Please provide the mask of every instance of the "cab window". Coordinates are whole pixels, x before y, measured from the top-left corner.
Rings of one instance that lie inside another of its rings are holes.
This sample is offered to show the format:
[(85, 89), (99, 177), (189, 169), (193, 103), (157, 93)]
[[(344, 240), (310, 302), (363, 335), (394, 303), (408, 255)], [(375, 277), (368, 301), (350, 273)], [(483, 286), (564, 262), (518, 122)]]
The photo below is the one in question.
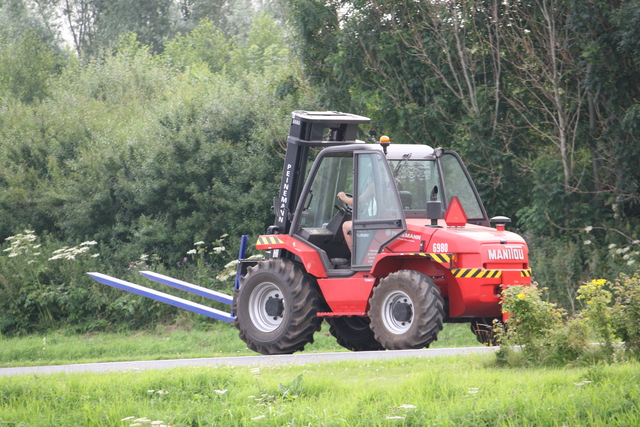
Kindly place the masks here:
[(469, 219), (484, 219), (484, 213), (479, 201), (466, 173), (464, 171), (458, 158), (452, 154), (446, 153), (440, 159), (444, 186), (446, 191), (447, 201), (450, 201), (452, 197), (457, 196), (462, 204), (466, 214)]
[(300, 224), (303, 228), (325, 228), (337, 212), (336, 202), (337, 203), (336, 195), (341, 191), (351, 194), (353, 189), (353, 158), (351, 154), (347, 156), (329, 156), (325, 157), (319, 167), (315, 176), (310, 190), (305, 199)]

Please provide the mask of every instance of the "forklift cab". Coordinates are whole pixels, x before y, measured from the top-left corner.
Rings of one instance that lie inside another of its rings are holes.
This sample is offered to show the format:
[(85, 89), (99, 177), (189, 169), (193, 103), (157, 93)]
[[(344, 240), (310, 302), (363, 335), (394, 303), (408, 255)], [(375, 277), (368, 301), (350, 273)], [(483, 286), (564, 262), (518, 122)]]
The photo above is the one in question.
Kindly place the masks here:
[[(394, 179), (384, 155), (380, 149), (362, 144), (331, 147), (321, 151), (312, 167), (302, 192), (292, 225), (293, 234), (317, 248), (329, 271), (340, 268), (343, 272), (369, 270), (381, 248), (406, 230), (403, 208)], [(352, 252), (346, 243), (342, 225), (350, 220), (353, 239)], [(338, 199), (337, 194), (342, 191), (351, 196), (353, 201), (352, 205), (347, 205)]]

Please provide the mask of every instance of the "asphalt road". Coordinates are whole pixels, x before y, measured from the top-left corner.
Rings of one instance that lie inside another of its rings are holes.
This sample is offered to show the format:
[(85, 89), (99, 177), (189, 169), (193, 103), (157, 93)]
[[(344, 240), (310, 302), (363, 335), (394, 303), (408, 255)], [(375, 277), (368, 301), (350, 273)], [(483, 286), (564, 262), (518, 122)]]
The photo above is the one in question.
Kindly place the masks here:
[(57, 373), (95, 372), (107, 372), (107, 373), (153, 369), (165, 369), (185, 367), (230, 366), (266, 366), (295, 365), (353, 360), (373, 360), (392, 359), (406, 357), (427, 357), (491, 353), (496, 351), (499, 347), (466, 347), (462, 348), (448, 348), (408, 350), (358, 352), (316, 353), (298, 353), (290, 355), (221, 357), (211, 358), (165, 360), (146, 361), (118, 362), (60, 365), (29, 367), (0, 368), (0, 376), (31, 375), (39, 375)]

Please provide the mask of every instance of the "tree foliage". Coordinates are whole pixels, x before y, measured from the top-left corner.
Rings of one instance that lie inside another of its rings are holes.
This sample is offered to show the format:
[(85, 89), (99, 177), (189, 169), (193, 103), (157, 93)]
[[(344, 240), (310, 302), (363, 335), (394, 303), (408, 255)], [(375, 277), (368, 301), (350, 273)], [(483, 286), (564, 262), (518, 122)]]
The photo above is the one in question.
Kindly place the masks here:
[[(2, 93), (5, 101), (0, 111), (0, 236), (2, 240), (28, 229), (45, 238), (51, 251), (56, 245), (73, 247), (84, 241), (98, 241), (103, 270), (121, 276), (130, 264), (144, 255), (153, 256), (160, 269), (183, 264), (188, 251), (199, 241), (207, 245), (225, 235), (226, 250), (211, 266), (201, 268), (213, 276), (231, 259), (242, 234), (257, 235), (273, 222), (272, 201), (277, 191), (282, 162), (280, 145), (286, 137), (289, 113), (306, 102), (311, 109), (314, 101), (292, 89), (287, 96), (275, 96), (281, 84), (297, 74), (296, 65), (290, 61), (284, 33), (277, 28), (272, 17), (265, 14), (256, 16), (244, 39), (228, 38), (206, 19), (188, 35), (180, 35), (168, 41), (165, 53), (157, 53), (132, 33), (123, 34), (116, 45), (101, 56), (85, 61), (51, 54), (30, 57), (42, 74), (30, 73), (32, 85), (14, 80), (21, 74), (6, 52), (19, 57), (36, 47), (46, 53), (47, 45), (28, 32), (24, 43), (0, 37), (3, 46), (2, 65), (11, 79)], [(2, 318), (3, 328), (31, 328), (48, 324), (42, 313), (52, 312), (53, 318), (64, 319), (63, 300), (42, 296), (61, 286), (66, 277), (54, 278), (57, 271), (51, 263), (41, 262), (41, 272), (18, 280), (18, 257), (0, 265), (0, 300), (5, 301), (6, 292), (19, 293), (19, 286), (31, 289), (27, 294), (41, 302), (29, 305), (19, 318)], [(87, 299), (82, 314), (94, 310), (109, 318), (125, 311), (98, 298)], [(25, 305), (11, 297), (12, 305), (3, 308), (17, 316), (17, 307)], [(221, 40), (214, 54), (207, 48), (212, 41)], [(83, 290), (90, 284), (86, 280), (73, 280)], [(143, 321), (138, 311), (134, 323)]]

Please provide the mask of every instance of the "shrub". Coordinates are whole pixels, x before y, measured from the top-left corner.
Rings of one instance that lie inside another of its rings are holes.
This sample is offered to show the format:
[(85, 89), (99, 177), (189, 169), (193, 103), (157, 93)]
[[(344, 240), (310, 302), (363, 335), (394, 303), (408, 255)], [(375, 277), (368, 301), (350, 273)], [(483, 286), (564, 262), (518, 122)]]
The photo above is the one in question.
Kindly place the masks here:
[(577, 299), (586, 301), (586, 305), (581, 314), (587, 321), (596, 333), (598, 338), (602, 340), (603, 347), (608, 358), (612, 357), (613, 353), (611, 314), (611, 309), (610, 307), (612, 296), (611, 292), (604, 288), (607, 283), (606, 279), (595, 279), (582, 285), (578, 290), (578, 295)]
[(640, 359), (640, 269), (632, 277), (621, 274), (612, 287), (613, 294), (615, 298), (614, 305), (611, 310), (611, 322), (613, 330), (618, 337), (625, 343), (625, 348), (633, 355)]
[[(590, 363), (601, 361), (612, 362), (619, 356), (640, 357), (640, 271), (632, 276), (621, 273), (614, 284), (604, 279), (595, 279), (583, 284), (578, 290), (578, 299), (584, 302), (584, 308), (576, 315), (570, 318), (564, 318), (563, 313), (556, 305), (543, 301), (541, 297), (542, 290), (535, 284), (529, 287), (513, 286), (503, 292), (503, 312), (510, 314), (506, 324), (498, 327), (497, 335), (502, 347), (498, 353), (498, 362), (516, 366), (525, 363), (563, 363), (579, 361)], [(624, 354), (617, 350), (615, 343), (618, 339), (624, 342)], [(600, 343), (591, 346), (588, 341), (594, 337)], [(513, 351), (517, 346), (521, 351)], [(590, 330), (596, 334), (591, 335)]]
[(93, 249), (96, 243), (92, 241), (84, 242), (77, 246), (58, 248), (48, 240), (38, 238), (32, 230), (25, 230), (24, 232), (7, 238), (11, 245), (2, 252), (7, 255), (0, 258), (0, 330), (4, 333), (26, 332), (57, 327), (61, 319), (79, 320), (96, 316), (95, 307), (106, 303), (103, 292), (93, 287), (91, 280), (84, 272), (94, 270), (99, 254)]
[(562, 322), (562, 313), (556, 305), (542, 300), (541, 294), (543, 290), (535, 283), (530, 286), (513, 286), (506, 289), (503, 293), (502, 305), (504, 313), (508, 313), (509, 317), (503, 330), (499, 334), (501, 343), (504, 347), (502, 358), (515, 357), (507, 354), (511, 347), (517, 346), (521, 348), (523, 357), (529, 361), (540, 361), (548, 356), (549, 342), (548, 338), (550, 331), (558, 328)]

